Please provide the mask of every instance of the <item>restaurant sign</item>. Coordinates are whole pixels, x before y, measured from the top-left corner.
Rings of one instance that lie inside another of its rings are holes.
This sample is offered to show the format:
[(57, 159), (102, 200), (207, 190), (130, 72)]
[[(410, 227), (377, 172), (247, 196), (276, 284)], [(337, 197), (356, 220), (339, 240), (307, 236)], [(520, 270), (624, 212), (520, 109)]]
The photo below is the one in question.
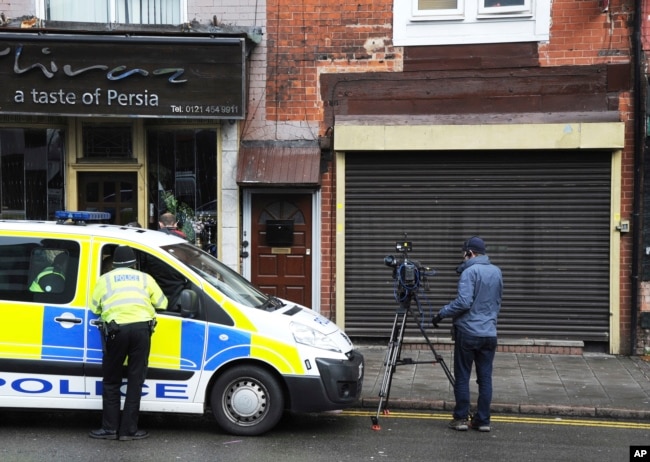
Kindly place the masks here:
[(245, 41), (239, 38), (191, 38), (58, 35), (0, 34), (0, 113), (45, 115), (235, 119), (243, 119), (245, 103)]

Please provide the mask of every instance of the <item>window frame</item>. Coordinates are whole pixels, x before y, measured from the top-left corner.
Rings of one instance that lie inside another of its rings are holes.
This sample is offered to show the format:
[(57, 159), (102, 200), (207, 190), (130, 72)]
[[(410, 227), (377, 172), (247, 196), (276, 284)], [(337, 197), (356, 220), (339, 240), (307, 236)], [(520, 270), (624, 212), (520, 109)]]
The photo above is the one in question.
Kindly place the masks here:
[[(179, 0), (179, 24), (184, 24), (188, 22), (188, 0)], [(116, 2), (119, 0), (103, 0), (110, 4), (107, 6), (110, 15), (108, 23), (117, 23), (117, 12)], [(48, 3), (53, 0), (36, 0), (36, 10), (38, 11), (39, 17), (46, 18), (46, 12)], [(127, 23), (125, 24), (144, 25), (170, 25), (170, 23), (137, 23)], [(81, 21), (91, 23), (94, 21)]]
[(458, 44), (535, 42), (548, 41), (550, 37), (551, 13), (551, 0), (525, 0), (523, 5), (496, 7), (485, 7), (485, 0), (458, 0), (458, 5), (464, 5), (463, 12), (448, 9), (442, 10), (418, 10), (418, 0), (393, 0), (393, 42), (395, 46), (453, 45)]
[(463, 19), (465, 16), (465, 0), (457, 0), (457, 7), (454, 9), (419, 9), (418, 4), (419, 0), (411, 0), (413, 6), (412, 9), (412, 21), (419, 21), (443, 20), (456, 19)]
[(485, 0), (479, 0), (478, 5), (478, 17), (487, 16), (491, 17), (495, 15), (503, 16), (504, 14), (527, 15), (532, 15), (532, 4), (533, 0), (524, 0), (524, 5), (503, 6), (485, 7)]

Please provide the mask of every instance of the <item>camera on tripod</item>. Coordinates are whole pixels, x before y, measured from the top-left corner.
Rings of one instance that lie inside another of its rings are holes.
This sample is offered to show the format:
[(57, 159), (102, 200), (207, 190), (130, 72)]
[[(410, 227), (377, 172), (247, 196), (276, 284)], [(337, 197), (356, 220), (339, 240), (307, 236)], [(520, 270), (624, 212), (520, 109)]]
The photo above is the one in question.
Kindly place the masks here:
[(429, 268), (424, 267), (417, 261), (409, 260), (408, 256), (408, 252), (412, 251), (412, 241), (401, 240), (403, 241), (397, 241), (395, 245), (396, 251), (401, 253), (401, 259), (390, 254), (384, 258), (384, 264), (389, 267), (393, 268), (393, 279), (395, 279), (398, 286), (399, 292), (417, 291), (421, 283), (426, 281), (427, 276), (431, 276), (435, 273)]
[[(432, 316), (431, 312), (427, 315), (424, 311), (418, 294), (421, 283), (425, 282), (429, 276), (433, 276), (435, 271), (427, 267), (422, 266), (419, 262), (409, 259), (408, 254), (412, 249), (412, 243), (406, 239), (408, 235), (404, 234), (404, 240), (396, 242), (395, 248), (401, 255), (397, 257), (393, 255), (384, 256), (384, 264), (392, 269), (394, 284), (394, 295), (399, 307), (396, 311), (387, 351), (384, 362), (384, 374), (379, 393), (379, 403), (376, 415), (371, 417), (373, 430), (380, 430), (379, 417), (382, 412), (386, 414), (393, 374), (397, 365), (430, 364), (440, 364), (453, 387), (454, 379), (443, 358), (436, 351), (424, 329), (425, 320), (430, 320)], [(434, 356), (433, 361), (415, 361), (410, 358), (401, 358), (403, 337), (406, 329), (406, 320), (411, 316)]]

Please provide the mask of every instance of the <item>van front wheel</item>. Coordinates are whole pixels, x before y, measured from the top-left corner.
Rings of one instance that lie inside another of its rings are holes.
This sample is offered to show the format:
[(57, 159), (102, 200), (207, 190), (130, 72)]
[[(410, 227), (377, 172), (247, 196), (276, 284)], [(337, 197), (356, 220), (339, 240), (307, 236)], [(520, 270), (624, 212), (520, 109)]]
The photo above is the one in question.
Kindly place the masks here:
[(261, 368), (249, 366), (245, 367), (236, 367), (224, 372), (216, 381), (211, 394), (211, 408), (216, 421), (223, 430), (234, 435), (253, 436), (262, 434), (270, 430), (280, 421), (284, 408), (284, 396), (276, 378), (272, 374)]

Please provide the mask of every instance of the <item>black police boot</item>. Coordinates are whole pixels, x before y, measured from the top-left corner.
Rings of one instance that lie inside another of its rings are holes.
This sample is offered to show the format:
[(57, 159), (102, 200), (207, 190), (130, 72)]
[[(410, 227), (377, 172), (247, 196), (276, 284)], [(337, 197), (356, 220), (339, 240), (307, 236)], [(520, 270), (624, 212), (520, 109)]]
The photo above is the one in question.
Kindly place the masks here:
[(114, 440), (118, 438), (117, 432), (113, 430), (106, 430), (102, 428), (99, 429), (90, 431), (89, 434), (90, 438), (101, 439)]
[(137, 430), (136, 432), (128, 434), (120, 435), (119, 438), (120, 441), (126, 441), (143, 439), (147, 438), (150, 434), (146, 431), (142, 430)]

